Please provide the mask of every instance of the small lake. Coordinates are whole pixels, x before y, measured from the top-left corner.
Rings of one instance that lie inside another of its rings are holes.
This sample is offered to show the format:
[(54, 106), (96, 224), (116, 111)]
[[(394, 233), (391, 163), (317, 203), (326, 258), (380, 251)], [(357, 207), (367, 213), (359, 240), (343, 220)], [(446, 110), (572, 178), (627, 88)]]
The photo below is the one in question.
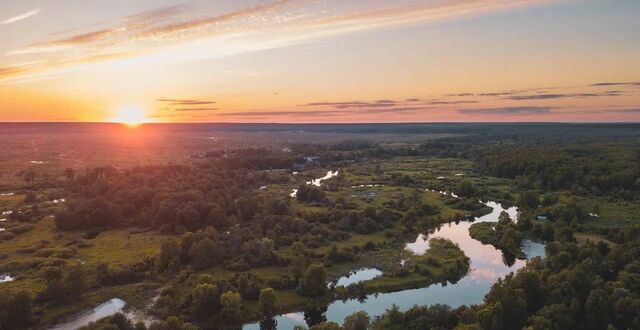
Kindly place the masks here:
[(80, 327), (85, 326), (100, 319), (123, 311), (126, 304), (125, 301), (118, 298), (114, 298), (90, 310), (80, 313), (75, 316), (71, 317), (69, 321), (55, 326), (49, 329), (53, 330), (59, 330), (76, 329)]
[(372, 268), (364, 268), (353, 272), (348, 275), (340, 277), (335, 283), (335, 287), (343, 286), (347, 286), (361, 282), (370, 280), (380, 276), (384, 273), (378, 269)]
[[(322, 181), (338, 176), (338, 171), (331, 171), (329, 170), (326, 175), (320, 178), (315, 179), (306, 182), (307, 185), (311, 185), (314, 186), (319, 187), (322, 185)], [(292, 191), (289, 195), (290, 197), (295, 198), (297, 194), (298, 189), (292, 189)]]
[(328, 171), (326, 175), (323, 177), (315, 179), (312, 180), (307, 182), (307, 185), (312, 185), (318, 187), (320, 187), (323, 180), (327, 180), (337, 176), (338, 175), (338, 171)]
[(0, 283), (11, 282), (15, 280), (11, 275), (7, 274), (0, 274)]
[[(406, 249), (418, 255), (423, 254), (429, 249), (429, 239), (436, 237), (446, 238), (458, 244), (471, 261), (469, 273), (457, 283), (435, 284), (428, 287), (395, 292), (368, 295), (364, 301), (354, 299), (333, 302), (324, 309), (286, 314), (275, 317), (279, 329), (291, 329), (297, 325), (308, 326), (306, 321), (312, 316), (314, 320), (323, 319), (341, 324), (348, 315), (361, 310), (366, 311), (371, 317), (382, 314), (394, 304), (402, 310), (406, 310), (415, 305), (447, 304), (455, 308), (462, 305), (480, 304), (494, 283), (500, 278), (525, 266), (527, 261), (516, 259), (510, 256), (506, 256), (499, 250), (490, 245), (485, 245), (469, 236), (469, 228), (474, 222), (462, 221), (445, 224), (431, 234), (418, 234), (415, 240), (406, 244)], [(492, 213), (476, 218), (475, 222), (497, 222), (502, 211), (506, 212), (516, 221), (518, 217), (518, 211), (516, 207), (504, 208), (498, 203), (489, 201), (484, 204), (492, 208)], [(531, 241), (523, 240), (523, 250), (528, 258), (544, 256), (544, 244)], [(258, 323), (244, 325), (243, 329), (247, 330), (260, 329)], [(441, 192), (445, 194), (451, 196), (451, 193)]]

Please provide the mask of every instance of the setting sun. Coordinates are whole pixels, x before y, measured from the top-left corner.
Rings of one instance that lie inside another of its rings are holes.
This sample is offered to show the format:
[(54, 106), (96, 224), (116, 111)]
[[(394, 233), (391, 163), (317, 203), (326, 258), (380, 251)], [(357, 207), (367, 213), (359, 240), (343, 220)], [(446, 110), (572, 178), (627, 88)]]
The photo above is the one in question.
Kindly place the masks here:
[(112, 119), (111, 122), (121, 123), (126, 125), (130, 127), (134, 127), (138, 126), (143, 123), (149, 121), (146, 117), (145, 112), (142, 108), (133, 106), (125, 107), (118, 109), (115, 115)]

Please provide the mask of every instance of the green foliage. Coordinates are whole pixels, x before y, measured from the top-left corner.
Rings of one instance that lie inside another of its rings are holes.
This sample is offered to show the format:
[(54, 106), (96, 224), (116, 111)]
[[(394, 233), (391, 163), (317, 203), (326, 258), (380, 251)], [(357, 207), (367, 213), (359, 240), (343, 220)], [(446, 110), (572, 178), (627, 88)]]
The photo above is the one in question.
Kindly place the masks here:
[(367, 330), (370, 325), (370, 318), (368, 314), (364, 311), (358, 311), (346, 317), (343, 324), (342, 328), (345, 330)]
[(317, 324), (309, 328), (309, 330), (339, 330), (341, 329), (339, 325), (337, 323), (328, 321), (327, 322), (323, 322), (319, 324)]
[(521, 242), (522, 238), (517, 226), (510, 218), (506, 212), (501, 212), (498, 223), (485, 222), (475, 223), (470, 226), (469, 233), (471, 237), (486, 244), (491, 244), (499, 248), (507, 251), (515, 256), (523, 258), (524, 254), (521, 249)]
[(476, 193), (476, 189), (472, 183), (468, 180), (462, 180), (464, 181), (460, 181), (456, 187), (455, 192), (460, 196), (467, 197), (471, 197), (475, 195)]
[(224, 319), (228, 324), (233, 325), (241, 322), (242, 310), (242, 299), (240, 294), (232, 291), (227, 292), (222, 294), (220, 298), (221, 306), (222, 306), (221, 313)]
[(639, 227), (626, 229), (624, 242), (603, 254), (595, 243), (587, 243), (580, 247), (571, 242), (554, 242), (547, 244), (547, 259), (535, 259), (529, 262), (526, 267), (497, 281), (485, 297), (483, 304), (471, 307), (462, 307), (455, 310), (441, 308), (438, 313), (434, 313), (434, 307), (415, 307), (404, 313), (392, 308), (374, 322), (373, 329), (440, 328), (471, 329), (602, 329), (610, 328), (623, 329), (634, 329), (640, 326), (640, 277), (640, 263), (636, 262), (640, 255)]
[(28, 293), (21, 291), (19, 292), (7, 292), (6, 294), (0, 295), (0, 329), (7, 330), (13, 329), (26, 328), (33, 323), (32, 301)]
[(27, 203), (31, 204), (36, 202), (37, 200), (37, 196), (35, 192), (31, 191), (30, 191), (26, 193), (25, 194), (24, 202)]
[(530, 209), (536, 209), (539, 205), (539, 195), (537, 192), (533, 191), (526, 191), (522, 193), (521, 192), (520, 197), (518, 203), (520, 207)]
[(220, 310), (220, 303), (221, 297), (217, 286), (209, 284), (200, 284), (192, 290), (191, 296), (192, 300), (191, 305), (191, 313), (196, 320), (206, 320), (216, 313)]
[(260, 291), (259, 300), (259, 304), (260, 310), (264, 318), (268, 318), (273, 316), (277, 314), (278, 310), (278, 305), (277, 298), (275, 292), (272, 288), (265, 288)]
[(213, 242), (210, 239), (206, 238), (193, 244), (189, 250), (189, 256), (191, 263), (195, 269), (204, 269), (213, 266), (218, 260), (218, 252)]
[(301, 282), (300, 291), (302, 295), (309, 296), (319, 296), (325, 294), (327, 290), (327, 274), (325, 268), (321, 265), (313, 264), (305, 272)]

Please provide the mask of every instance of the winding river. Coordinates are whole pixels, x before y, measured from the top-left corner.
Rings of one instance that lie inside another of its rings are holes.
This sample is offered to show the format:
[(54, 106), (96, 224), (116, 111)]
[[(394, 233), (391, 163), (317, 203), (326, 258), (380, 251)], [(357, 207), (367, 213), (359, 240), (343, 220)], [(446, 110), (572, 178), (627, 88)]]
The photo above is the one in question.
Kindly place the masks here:
[[(368, 295), (365, 300), (356, 300), (336, 301), (330, 304), (324, 309), (285, 314), (275, 317), (278, 329), (292, 329), (295, 325), (307, 326), (309, 321), (327, 320), (342, 324), (345, 318), (352, 313), (363, 310), (373, 317), (383, 313), (395, 304), (402, 310), (406, 310), (415, 305), (447, 304), (453, 307), (482, 303), (484, 297), (492, 285), (500, 278), (525, 266), (525, 261), (506, 256), (499, 250), (490, 245), (485, 245), (469, 236), (469, 228), (473, 222), (462, 221), (444, 224), (432, 234), (419, 234), (413, 241), (406, 244), (406, 249), (418, 255), (424, 254), (429, 248), (429, 239), (436, 237), (446, 238), (457, 244), (471, 260), (469, 273), (455, 284), (436, 284), (423, 288), (406, 290), (395, 292)], [(95, 308), (75, 315), (52, 329), (74, 329), (115, 313), (124, 311), (126, 303), (120, 299), (114, 298)], [(519, 213), (516, 207), (505, 208), (498, 203), (490, 201), (484, 204), (492, 208), (492, 213), (475, 218), (474, 222), (497, 222), (502, 211), (506, 211), (516, 221)], [(336, 285), (346, 285), (375, 278), (380, 275), (380, 271), (373, 269), (362, 269), (336, 281)], [(544, 257), (544, 244), (524, 239), (522, 248), (529, 259), (535, 257)], [(329, 171), (326, 176), (306, 183), (313, 186), (321, 185), (321, 181), (337, 176), (338, 172)], [(152, 319), (141, 313), (129, 312), (125, 314), (131, 319), (147, 321)], [(259, 322), (242, 326), (244, 330), (260, 329)], [(455, 197), (455, 195), (445, 192), (437, 192), (443, 194)], [(295, 196), (295, 190), (291, 195)]]
[[(395, 304), (402, 310), (406, 310), (415, 305), (445, 304), (455, 307), (462, 305), (477, 304), (481, 303), (493, 284), (498, 279), (525, 266), (526, 261), (505, 257), (501, 251), (490, 245), (485, 245), (469, 236), (469, 228), (473, 222), (462, 221), (445, 224), (441, 228), (431, 235), (419, 234), (414, 241), (406, 244), (406, 249), (416, 254), (423, 254), (429, 249), (429, 238), (440, 237), (445, 238), (457, 243), (471, 261), (470, 271), (464, 278), (454, 284), (437, 284), (423, 288), (387, 293), (368, 295), (363, 302), (355, 299), (344, 301), (336, 301), (327, 306), (326, 311), (318, 317), (322, 310), (311, 312), (307, 311), (307, 319), (304, 312), (289, 313), (275, 318), (279, 329), (291, 329), (297, 325), (307, 326), (307, 321), (312, 315), (315, 320), (324, 319), (341, 324), (347, 316), (362, 309), (372, 316), (380, 315)], [(477, 218), (474, 222), (497, 222), (502, 211), (506, 211), (513, 219), (517, 219), (518, 214), (517, 207), (504, 208), (499, 203), (489, 201), (484, 204), (493, 209), (491, 213)], [(523, 250), (528, 258), (544, 256), (544, 244), (526, 240), (523, 243)], [(244, 325), (243, 329), (247, 330), (260, 329), (258, 323)]]

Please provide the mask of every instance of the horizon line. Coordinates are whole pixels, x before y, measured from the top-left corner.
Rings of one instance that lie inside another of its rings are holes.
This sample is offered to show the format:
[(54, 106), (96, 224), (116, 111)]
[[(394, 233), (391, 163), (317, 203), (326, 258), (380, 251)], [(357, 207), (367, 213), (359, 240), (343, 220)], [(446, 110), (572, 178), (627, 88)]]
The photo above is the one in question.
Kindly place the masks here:
[[(137, 127), (159, 125), (210, 125), (214, 124), (237, 125), (330, 125), (371, 125), (410, 124), (640, 124), (640, 121), (544, 121), (489, 121), (485, 122), (481, 121), (405, 121), (401, 122), (274, 122), (270, 123), (264, 122), (158, 122), (140, 123)], [(11, 124), (101, 124), (126, 126), (126, 123), (114, 122), (88, 121), (0, 121), (0, 125)]]

